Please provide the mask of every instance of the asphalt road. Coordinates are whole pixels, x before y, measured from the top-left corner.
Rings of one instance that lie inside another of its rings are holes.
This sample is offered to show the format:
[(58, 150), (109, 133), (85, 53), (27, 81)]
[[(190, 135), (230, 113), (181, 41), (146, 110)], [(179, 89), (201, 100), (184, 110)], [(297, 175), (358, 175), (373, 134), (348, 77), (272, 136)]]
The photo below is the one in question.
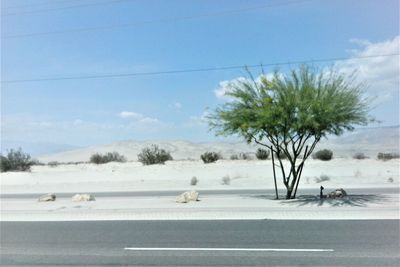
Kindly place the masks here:
[(1, 222), (1, 265), (46, 265), (50, 266), (61, 265), (98, 265), (181, 266), (269, 266), (273, 265), (312, 266), (400, 266), (399, 220), (353, 221), (300, 221), (260, 220), (258, 221), (97, 221), (75, 222)]

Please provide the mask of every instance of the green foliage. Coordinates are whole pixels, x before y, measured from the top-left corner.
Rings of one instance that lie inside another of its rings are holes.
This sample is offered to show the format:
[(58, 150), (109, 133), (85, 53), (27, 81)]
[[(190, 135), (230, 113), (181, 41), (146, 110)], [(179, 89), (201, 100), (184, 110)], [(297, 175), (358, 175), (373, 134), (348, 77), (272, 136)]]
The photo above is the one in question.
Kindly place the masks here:
[(380, 153), (382, 152), (378, 153), (377, 158), (379, 160), (384, 160), (384, 161), (393, 159), (400, 158), (400, 155), (397, 153)]
[(145, 165), (159, 164), (163, 164), (167, 161), (169, 160), (173, 160), (172, 155), (171, 157), (170, 153), (165, 150), (160, 148), (156, 145), (155, 146), (154, 144), (149, 147), (144, 148), (138, 156), (138, 161), (144, 164)]
[[(215, 130), (218, 135), (238, 135), (244, 137), (248, 143), (253, 142), (268, 147), (272, 146), (274, 154), (278, 153), (279, 157), (273, 157), (279, 161), (284, 184), (287, 190), (287, 198), (295, 197), (305, 160), (310, 156), (320, 139), (330, 134), (340, 135), (347, 130), (353, 130), (355, 125), (365, 125), (372, 120), (368, 115), (369, 108), (367, 99), (362, 96), (363, 85), (355, 83), (355, 77), (342, 74), (332, 71), (318, 70), (304, 65), (286, 75), (276, 71), (271, 78), (265, 75), (256, 80), (249, 74), (251, 79), (243, 79), (229, 85), (229, 92), (225, 94), (233, 99), (219, 107), (208, 116), (210, 128)], [(290, 169), (284, 166), (282, 160), (286, 156), (290, 164)], [(300, 165), (295, 162), (301, 159)]]
[(201, 158), (203, 162), (207, 164), (207, 163), (211, 163), (215, 162), (220, 159), (222, 158), (220, 154), (215, 152), (205, 152), (205, 153), (201, 155)]
[(323, 149), (318, 151), (313, 154), (313, 159), (324, 160), (322, 161), (327, 161), (331, 160), (333, 156), (333, 152), (332, 151), (327, 149)]
[(105, 155), (98, 153), (93, 154), (90, 158), (90, 162), (96, 164), (103, 164), (111, 162), (126, 162), (126, 158), (122, 155), (121, 155), (117, 152), (107, 152)]
[(269, 150), (265, 150), (265, 149), (258, 148), (256, 152), (256, 155), (257, 159), (261, 160), (265, 160), (268, 159), (270, 152)]
[(31, 159), (31, 157), (29, 154), (25, 153), (20, 149), (16, 150), (11, 149), (7, 154), (7, 156), (0, 155), (0, 170), (1, 172), (14, 171), (30, 171), (31, 166), (34, 165), (35, 161)]

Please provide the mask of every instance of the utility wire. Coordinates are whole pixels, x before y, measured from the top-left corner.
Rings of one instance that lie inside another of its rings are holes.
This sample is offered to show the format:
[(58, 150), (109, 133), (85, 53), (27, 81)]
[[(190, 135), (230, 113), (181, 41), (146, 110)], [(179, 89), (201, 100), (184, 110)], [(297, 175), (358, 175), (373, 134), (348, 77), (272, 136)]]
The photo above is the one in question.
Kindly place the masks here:
[(161, 23), (171, 23), (202, 18), (211, 17), (216, 17), (223, 16), (232, 15), (244, 12), (250, 12), (250, 11), (263, 9), (275, 7), (284, 6), (303, 3), (313, 1), (311, 0), (294, 0), (296, 1), (278, 2), (280, 3), (262, 5), (254, 6), (233, 10), (209, 13), (171, 18), (160, 19), (140, 21), (131, 23), (109, 25), (107, 26), (100, 26), (96, 27), (80, 28), (65, 30), (32, 33), (24, 34), (10, 35), (2, 36), (2, 39), (18, 38), (39, 36), (48, 35), (69, 33), (78, 32), (83, 32), (103, 30), (121, 28), (133, 27), (141, 25)]
[(31, 11), (24, 12), (6, 13), (1, 16), (7, 16), (22, 15), (40, 13), (52, 11), (68, 9), (79, 8), (84, 7), (101, 5), (108, 4), (113, 4), (128, 1), (132, 1), (130, 0), (111, 0), (113, 1), (97, 2), (99, 3), (82, 4), (69, 6), (61, 7), (54, 8), (42, 9)]
[(172, 70), (149, 72), (120, 73), (112, 74), (98, 74), (90, 75), (57, 77), (51, 78), (36, 78), (24, 79), (6, 80), (0, 82), (3, 84), (19, 83), (32, 82), (53, 81), (68, 80), (81, 80), (86, 79), (109, 78), (127, 77), (142, 76), (149, 76), (158, 75), (173, 74), (186, 73), (203, 72), (216, 71), (249, 68), (269, 67), (274, 66), (293, 65), (309, 63), (327, 62), (336, 61), (340, 61), (358, 59), (362, 59), (382, 57), (399, 56), (399, 53), (392, 54), (387, 54), (364, 56), (353, 57), (349, 58), (345, 57), (328, 58), (324, 58), (311, 60), (291, 61), (287, 62), (280, 62), (263, 64), (241, 65), (228, 66), (218, 67), (212, 67), (198, 68), (186, 69)]
[(36, 7), (45, 5), (60, 4), (68, 3), (73, 2), (82, 1), (80, 0), (66, 0), (54, 1), (55, 0), (51, 1), (32, 4), (20, 5), (14, 5), (5, 7), (4, 9), (12, 9), (19, 8), (17, 9), (23, 8), (21, 9), (28, 7)]

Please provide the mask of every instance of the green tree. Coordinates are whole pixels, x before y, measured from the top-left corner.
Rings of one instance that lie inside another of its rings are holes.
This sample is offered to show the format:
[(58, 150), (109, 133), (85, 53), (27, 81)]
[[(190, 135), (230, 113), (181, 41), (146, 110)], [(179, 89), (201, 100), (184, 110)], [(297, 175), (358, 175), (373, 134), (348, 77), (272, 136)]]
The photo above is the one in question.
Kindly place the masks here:
[[(286, 188), (286, 199), (295, 198), (305, 161), (312, 153), (318, 142), (329, 134), (340, 135), (347, 130), (353, 130), (355, 125), (366, 125), (371, 119), (368, 115), (369, 108), (367, 99), (362, 96), (363, 84), (356, 83), (354, 74), (349, 76), (333, 71), (327, 72), (304, 65), (297, 70), (293, 70), (287, 75), (275, 72), (271, 79), (262, 74), (256, 82), (249, 71), (249, 79), (231, 83), (227, 94), (232, 100), (220, 106), (208, 117), (210, 128), (216, 131), (217, 135), (238, 135), (244, 137), (248, 143), (254, 142), (270, 149), (272, 158), (276, 197), (279, 198), (277, 188), (275, 166), (280, 167), (283, 183)], [(275, 164), (276, 159), (280, 164)], [(287, 159), (286, 164), (283, 158)]]

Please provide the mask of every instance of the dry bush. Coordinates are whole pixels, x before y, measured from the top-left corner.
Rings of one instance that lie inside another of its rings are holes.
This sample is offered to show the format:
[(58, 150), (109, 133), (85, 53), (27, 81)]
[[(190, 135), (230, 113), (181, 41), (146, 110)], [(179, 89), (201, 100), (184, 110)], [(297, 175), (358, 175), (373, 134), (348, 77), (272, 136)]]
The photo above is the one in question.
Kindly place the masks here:
[(327, 161), (331, 160), (333, 156), (333, 152), (331, 150), (327, 149), (322, 149), (324, 150), (320, 150), (314, 153), (312, 157), (314, 158), (312, 159), (324, 160), (322, 161)]
[(145, 165), (159, 164), (163, 164), (167, 161), (169, 160), (173, 160), (172, 156), (171, 156), (170, 152), (167, 151), (158, 147), (158, 146), (153, 144), (149, 147), (142, 149), (141, 153), (138, 154), (138, 161)]
[(222, 157), (219, 153), (213, 152), (205, 152), (205, 153), (201, 155), (201, 158), (203, 162), (207, 164), (207, 163), (211, 163), (215, 162), (220, 159), (222, 159)]

